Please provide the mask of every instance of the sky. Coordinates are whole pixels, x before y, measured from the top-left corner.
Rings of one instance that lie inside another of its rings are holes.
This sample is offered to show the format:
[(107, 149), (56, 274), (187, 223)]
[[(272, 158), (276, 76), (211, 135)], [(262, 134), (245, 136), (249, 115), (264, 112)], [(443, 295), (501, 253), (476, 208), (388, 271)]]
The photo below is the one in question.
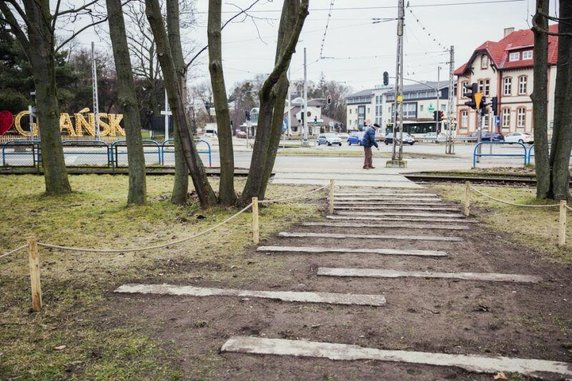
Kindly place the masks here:
[[(382, 82), (382, 72), (387, 71), (391, 77), (395, 75), (397, 14), (397, 0), (310, 0), (310, 13), (306, 20), (291, 66), (291, 79), (303, 79), (304, 48), (306, 48), (308, 79), (317, 82), (322, 75), (328, 80), (343, 82), (355, 91), (374, 87)], [(420, 81), (437, 80), (438, 65), (441, 67), (441, 81), (447, 80), (449, 73), (449, 57), (448, 48), (453, 44), (455, 51), (455, 69), (468, 60), (476, 47), (488, 40), (502, 39), (504, 27), (513, 27), (517, 30), (530, 28), (530, 17), (534, 9), (535, 0), (406, 0), (404, 43), (404, 77)], [(250, 13), (256, 20), (249, 19), (228, 25), (223, 31), (223, 59), (227, 88), (237, 82), (254, 77), (257, 73), (268, 73), (272, 68), (275, 51), (276, 38), (282, 2), (261, 0)], [(207, 0), (198, 0), (197, 5), (199, 26), (193, 35), (198, 42), (206, 42)], [(247, 0), (234, 0), (223, 4), (223, 20), (232, 16), (238, 6), (244, 8), (253, 1)], [(387, 22), (373, 23), (374, 18), (393, 19)], [(207, 73), (205, 56), (203, 72)], [(555, 12), (554, 3), (551, 7), (551, 14)]]
[[(310, 0), (310, 13), (307, 18), (291, 64), (290, 75), (291, 80), (302, 80), (304, 72), (304, 49), (306, 49), (308, 79), (317, 83), (321, 77), (343, 83), (355, 91), (371, 88), (382, 83), (383, 72), (388, 71), (390, 78), (395, 75), (396, 58), (397, 0)], [(455, 46), (455, 68), (459, 67), (469, 59), (474, 49), (487, 40), (497, 41), (502, 38), (504, 28), (529, 29), (535, 0), (405, 0), (404, 65), (405, 78), (421, 81), (437, 81), (438, 67), (441, 67), (440, 81), (446, 81), (449, 74), (449, 46)], [(260, 0), (249, 12), (250, 18), (240, 18), (223, 29), (223, 62), (227, 87), (229, 94), (237, 83), (271, 71), (274, 60), (278, 27), (282, 0)], [(196, 0), (196, 25), (187, 34), (183, 41), (191, 41), (201, 47), (206, 45), (207, 38), (206, 33), (208, 0)], [(205, 51), (194, 70), (190, 85), (208, 82), (208, 57)], [(254, 0), (232, 0), (223, 2), (223, 22), (251, 4)], [(550, 13), (555, 16), (557, 2), (551, 0)], [(375, 19), (390, 20), (374, 24)]]

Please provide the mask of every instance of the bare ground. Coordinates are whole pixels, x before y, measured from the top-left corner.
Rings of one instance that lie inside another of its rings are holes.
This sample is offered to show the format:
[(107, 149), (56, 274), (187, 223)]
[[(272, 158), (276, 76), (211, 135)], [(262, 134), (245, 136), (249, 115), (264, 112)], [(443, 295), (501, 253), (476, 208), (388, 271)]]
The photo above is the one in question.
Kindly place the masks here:
[[(233, 273), (226, 281), (213, 281), (199, 275), (196, 262), (183, 260), (160, 264), (160, 269), (173, 283), (261, 290), (287, 290), (374, 294), (383, 293), (387, 299), (386, 307), (343, 306), (278, 302), (251, 298), (211, 297), (206, 298), (107, 294), (113, 314), (104, 317), (110, 324), (139, 325), (150, 335), (163, 342), (172, 354), (172, 366), (182, 369), (183, 379), (282, 380), (491, 380), (493, 375), (480, 375), (453, 368), (434, 367), (372, 361), (341, 362), (318, 359), (219, 353), (220, 346), (232, 335), (249, 335), (272, 338), (305, 339), (325, 342), (355, 344), (371, 348), (467, 354), (498, 355), (572, 362), (572, 267), (550, 262), (544, 254), (510, 242), (507, 237), (473, 223), (468, 231), (369, 229), (328, 228), (293, 226), (289, 231), (355, 233), (355, 238), (344, 240), (282, 238), (272, 237), (260, 245), (320, 246), (359, 248), (410, 248), (448, 251), (448, 258), (399, 257), (370, 254), (267, 254), (256, 252), (254, 245), (246, 254), (242, 264), (233, 268), (223, 268), (215, 262), (201, 265), (199, 269)], [(540, 275), (544, 281), (538, 284), (524, 284), (426, 279), (368, 279), (317, 277), (317, 267), (348, 267), (417, 270), (514, 273)], [(465, 242), (395, 241), (359, 239), (359, 234), (404, 234), (459, 236)], [(246, 270), (250, 266), (263, 267), (268, 260), (280, 262), (252, 277)], [(133, 282), (164, 283), (164, 278), (151, 279), (132, 279)], [(517, 375), (509, 375), (513, 380), (528, 379)]]

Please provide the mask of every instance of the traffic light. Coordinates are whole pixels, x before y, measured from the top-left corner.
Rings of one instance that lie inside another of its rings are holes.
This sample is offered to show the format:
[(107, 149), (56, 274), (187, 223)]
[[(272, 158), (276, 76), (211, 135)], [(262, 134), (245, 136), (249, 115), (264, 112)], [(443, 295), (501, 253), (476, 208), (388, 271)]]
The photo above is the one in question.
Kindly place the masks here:
[(251, 119), (250, 112), (249, 110), (245, 110), (245, 117), (247, 121), (250, 121)]
[(444, 112), (442, 111), (438, 111), (437, 121), (439, 121), (439, 122), (444, 120)]
[(491, 106), (493, 113), (495, 116), (498, 115), (498, 99), (497, 97), (493, 97), (491, 100)]
[(318, 121), (318, 120), (317, 116), (314, 116), (314, 123), (317, 123)]
[(331, 98), (329, 95), (327, 98), (327, 104), (330, 105), (331, 103)]
[(386, 86), (389, 84), (389, 75), (387, 71), (386, 71), (384, 72), (383, 73), (383, 85)]
[(487, 113), (487, 108), (488, 104), (486, 103), (487, 101), (486, 97), (482, 96), (480, 103), (480, 109), (481, 115), (486, 115)]
[(434, 111), (433, 114), (433, 119), (434, 121), (438, 121), (438, 111)]
[(465, 102), (465, 104), (475, 110), (480, 109), (481, 102), (482, 98), (482, 93), (478, 93), (478, 84), (476, 83), (472, 83), (470, 87), (467, 85), (465, 85), (466, 90), (465, 96), (471, 100)]

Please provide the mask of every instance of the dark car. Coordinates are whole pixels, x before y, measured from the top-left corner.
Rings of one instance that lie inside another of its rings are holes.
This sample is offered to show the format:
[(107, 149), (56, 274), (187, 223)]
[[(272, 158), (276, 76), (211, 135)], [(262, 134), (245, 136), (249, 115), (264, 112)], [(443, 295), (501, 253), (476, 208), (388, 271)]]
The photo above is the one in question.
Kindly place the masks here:
[[(502, 134), (496, 133), (486, 132), (482, 132), (481, 135), (481, 141), (483, 142), (487, 141), (498, 142), (504, 141), (504, 137)], [(478, 136), (478, 134), (479, 133), (475, 132), (470, 136), (476, 140)]]

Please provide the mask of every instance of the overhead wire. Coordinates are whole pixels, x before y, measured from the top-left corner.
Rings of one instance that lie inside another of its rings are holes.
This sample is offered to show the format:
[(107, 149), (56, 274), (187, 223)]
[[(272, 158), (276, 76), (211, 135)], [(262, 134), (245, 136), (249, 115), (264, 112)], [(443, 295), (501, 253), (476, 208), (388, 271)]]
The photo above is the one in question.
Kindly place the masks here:
[(330, 20), (331, 20), (332, 11), (334, 4), (335, 0), (331, 0), (327, 19), (321, 43), (320, 53), (319, 57), (321, 58), (323, 57), (323, 53), (324, 47), (325, 42), (328, 29)]

